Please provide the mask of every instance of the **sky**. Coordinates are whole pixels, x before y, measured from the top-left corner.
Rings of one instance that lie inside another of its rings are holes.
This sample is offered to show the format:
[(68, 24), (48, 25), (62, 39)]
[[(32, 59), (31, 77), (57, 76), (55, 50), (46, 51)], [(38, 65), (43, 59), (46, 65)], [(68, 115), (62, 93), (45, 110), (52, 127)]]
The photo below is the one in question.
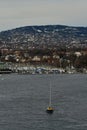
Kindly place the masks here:
[(77, 26), (86, 26), (87, 28), (87, 0), (0, 0), (0, 31), (11, 29), (24, 26), (39, 25), (60, 25)]

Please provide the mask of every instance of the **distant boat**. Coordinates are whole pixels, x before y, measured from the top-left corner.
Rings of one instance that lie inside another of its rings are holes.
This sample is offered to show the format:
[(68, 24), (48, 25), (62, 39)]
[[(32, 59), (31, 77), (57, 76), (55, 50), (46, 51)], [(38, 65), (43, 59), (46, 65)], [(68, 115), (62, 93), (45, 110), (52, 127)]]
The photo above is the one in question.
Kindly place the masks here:
[(52, 85), (51, 84), (51, 80), (50, 83), (50, 89), (49, 102), (49, 106), (48, 106), (46, 111), (47, 113), (51, 113), (52, 114), (54, 110), (53, 106), (52, 108), (51, 96), (51, 92), (52, 88), (51, 90)]
[(12, 70), (8, 69), (0, 69), (0, 74), (8, 74), (12, 73)]

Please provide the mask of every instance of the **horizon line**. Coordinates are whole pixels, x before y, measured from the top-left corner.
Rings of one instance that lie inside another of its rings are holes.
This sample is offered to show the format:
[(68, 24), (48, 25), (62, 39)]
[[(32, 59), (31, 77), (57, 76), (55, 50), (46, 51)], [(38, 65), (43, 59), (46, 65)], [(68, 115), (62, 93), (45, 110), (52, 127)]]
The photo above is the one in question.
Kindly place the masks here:
[(42, 26), (59, 26), (57, 25), (61, 26), (74, 27), (80, 27), (87, 28), (87, 26), (83, 25), (80, 25), (76, 26), (78, 25), (73, 25), (61, 24), (35, 24), (33, 25), (24, 25), (20, 26), (16, 27), (18, 26), (12, 28), (6, 29), (5, 29), (1, 31), (0, 32), (9, 31), (20, 28), (26, 27), (39, 26), (37, 27)]

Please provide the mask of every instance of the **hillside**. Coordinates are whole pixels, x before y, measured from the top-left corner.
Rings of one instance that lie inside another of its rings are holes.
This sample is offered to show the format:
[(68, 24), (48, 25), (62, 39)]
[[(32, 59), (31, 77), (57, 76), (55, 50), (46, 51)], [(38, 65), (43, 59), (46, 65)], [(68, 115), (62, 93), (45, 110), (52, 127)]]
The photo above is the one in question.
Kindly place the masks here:
[(11, 47), (11, 46), (15, 48), (16, 47), (24, 46), (26, 45), (27, 47), (34, 46), (57, 46), (61, 45), (61, 46), (65, 45), (72, 46), (78, 46), (76, 45), (86, 46), (87, 44), (87, 27), (76, 27), (60, 25), (48, 25), (44, 26), (27, 26), (14, 29), (1, 32), (0, 33), (0, 47), (2, 44), (6, 46)]

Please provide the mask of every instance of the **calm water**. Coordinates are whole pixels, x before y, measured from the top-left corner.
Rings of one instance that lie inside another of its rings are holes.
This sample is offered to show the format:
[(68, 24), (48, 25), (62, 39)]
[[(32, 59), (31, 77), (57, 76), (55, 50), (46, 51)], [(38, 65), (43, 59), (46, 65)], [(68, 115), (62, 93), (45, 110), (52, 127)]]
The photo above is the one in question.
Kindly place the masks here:
[[(0, 130), (87, 130), (87, 75), (83, 74), (82, 75), (78, 74), (74, 75), (75, 74), (69, 75), (71, 74), (47, 75), (22, 75), (13, 74), (9, 75), (0, 75)], [(48, 105), (49, 99), (49, 87), (50, 81), (51, 79), (52, 87), (52, 103), (55, 109), (54, 113), (51, 115), (47, 114), (45, 111)]]

